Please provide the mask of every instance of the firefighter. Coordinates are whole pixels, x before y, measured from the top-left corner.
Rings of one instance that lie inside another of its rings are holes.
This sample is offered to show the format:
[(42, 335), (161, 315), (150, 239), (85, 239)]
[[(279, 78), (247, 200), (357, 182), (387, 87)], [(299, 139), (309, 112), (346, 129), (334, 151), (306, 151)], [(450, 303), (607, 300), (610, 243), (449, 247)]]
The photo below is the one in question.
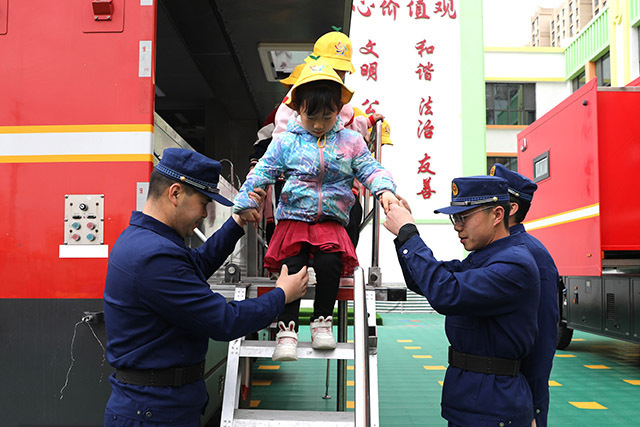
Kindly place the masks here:
[[(234, 250), (236, 243), (244, 233), (246, 222), (234, 214), (198, 249), (187, 248), (184, 241), (207, 215), (207, 204), (213, 200), (225, 206), (232, 206), (231, 202), (220, 195), (217, 187), (221, 164), (189, 149), (167, 148), (151, 176), (147, 201), (142, 212), (133, 212), (128, 226), (119, 237), (110, 254), (104, 294), (104, 307), (107, 338), (107, 360), (117, 370), (109, 378), (113, 390), (105, 411), (105, 426), (132, 426), (161, 425), (198, 426), (208, 399), (203, 375), (209, 339), (228, 341), (251, 333), (269, 325), (283, 309), (285, 304), (301, 297), (305, 292), (308, 276), (305, 269), (290, 276), (284, 266), (275, 289), (255, 299), (227, 302), (223, 296), (210, 290), (207, 280)], [(250, 196), (260, 203), (265, 194), (261, 189)]]
[(445, 375), (442, 397), (442, 416), (453, 426), (500, 426), (519, 427), (530, 426), (533, 420), (532, 395), (526, 380), (520, 370), (521, 360), (532, 350), (537, 330), (537, 311), (539, 292), (539, 273), (533, 257), (524, 244), (522, 235), (509, 235), (508, 227), (509, 199), (507, 181), (501, 178), (486, 176), (456, 178), (452, 181), (452, 204), (434, 212), (448, 214), (465, 249), (471, 252), (463, 261), (438, 261), (420, 236), (411, 213), (403, 207), (391, 206), (384, 226), (397, 237), (394, 242), (407, 286), (412, 290), (425, 296), (435, 310), (446, 316), (445, 329), (449, 342), (449, 366)]
[(523, 359), (521, 369), (529, 384), (533, 395), (534, 414), (536, 421), (537, 427), (546, 427), (549, 407), (549, 388), (548, 383), (557, 344), (558, 320), (558, 296), (559, 275), (555, 264), (550, 254), (541, 242), (526, 232), (523, 223), (531, 204), (534, 193), (537, 189), (537, 184), (516, 172), (510, 170), (501, 164), (495, 164), (490, 171), (490, 175), (507, 179), (511, 208), (509, 219), (510, 234), (521, 234), (525, 244), (534, 257), (540, 274), (540, 299), (538, 311), (538, 334), (532, 353)]

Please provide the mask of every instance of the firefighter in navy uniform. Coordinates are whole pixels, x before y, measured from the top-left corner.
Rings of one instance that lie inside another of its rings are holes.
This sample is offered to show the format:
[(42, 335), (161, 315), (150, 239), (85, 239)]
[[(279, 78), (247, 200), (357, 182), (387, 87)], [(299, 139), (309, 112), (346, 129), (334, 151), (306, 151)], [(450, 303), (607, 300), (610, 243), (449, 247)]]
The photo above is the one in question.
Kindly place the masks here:
[(547, 423), (549, 404), (549, 388), (548, 383), (557, 344), (558, 320), (558, 293), (559, 275), (556, 266), (550, 254), (541, 242), (526, 232), (522, 223), (530, 207), (537, 185), (526, 177), (508, 169), (501, 164), (495, 164), (490, 171), (490, 175), (506, 179), (508, 183), (511, 205), (511, 211), (509, 219), (510, 233), (522, 235), (526, 246), (532, 254), (538, 266), (540, 277), (540, 298), (538, 312), (538, 334), (532, 353), (523, 359), (521, 369), (529, 384), (533, 395), (534, 414), (537, 427), (546, 427)]
[(445, 329), (449, 342), (449, 366), (445, 375), (442, 397), (442, 416), (453, 426), (478, 427), (529, 427), (533, 420), (532, 395), (528, 384), (520, 369), (521, 360), (531, 352), (537, 332), (537, 311), (539, 292), (539, 273), (531, 253), (526, 249), (521, 235), (508, 235), (507, 219), (510, 206), (506, 180), (496, 176), (454, 178), (452, 185), (452, 200), (450, 206), (434, 211), (448, 214), (465, 249), (472, 252), (462, 261), (439, 262), (419, 235), (410, 212), (403, 207), (391, 206), (384, 226), (394, 234), (398, 257), (408, 288), (425, 296), (436, 311), (446, 316)]
[[(245, 221), (235, 214), (198, 249), (189, 249), (183, 241), (207, 215), (207, 204), (213, 200), (227, 206), (233, 204), (218, 193), (220, 163), (190, 150), (170, 148), (164, 151), (162, 159), (151, 175), (148, 197), (143, 212), (133, 212), (129, 225), (119, 237), (110, 254), (104, 294), (104, 307), (107, 337), (107, 360), (117, 370), (110, 378), (112, 393), (105, 410), (105, 426), (136, 426), (159, 425), (198, 426), (208, 398), (203, 377), (205, 356), (210, 339), (228, 341), (253, 332), (270, 324), (284, 308), (285, 303), (298, 299), (305, 293), (308, 276), (305, 268), (293, 276), (283, 270), (274, 290), (254, 299), (227, 303), (224, 297), (210, 290), (207, 280), (233, 251), (237, 241), (244, 233)], [(265, 192), (251, 194), (256, 201), (261, 202)]]

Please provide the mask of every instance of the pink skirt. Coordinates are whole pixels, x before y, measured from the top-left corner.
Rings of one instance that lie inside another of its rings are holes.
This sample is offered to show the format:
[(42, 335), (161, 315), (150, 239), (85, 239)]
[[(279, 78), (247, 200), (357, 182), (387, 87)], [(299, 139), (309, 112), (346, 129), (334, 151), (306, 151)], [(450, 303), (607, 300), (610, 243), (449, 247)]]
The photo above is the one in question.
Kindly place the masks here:
[(354, 268), (359, 265), (353, 244), (349, 238), (345, 228), (337, 221), (327, 221), (319, 223), (309, 223), (291, 220), (284, 220), (278, 222), (266, 253), (264, 263), (265, 268), (273, 272), (280, 272), (282, 261), (287, 258), (298, 255), (304, 245), (311, 245), (311, 257), (319, 250), (327, 253), (340, 252), (342, 265), (342, 277), (353, 275)]

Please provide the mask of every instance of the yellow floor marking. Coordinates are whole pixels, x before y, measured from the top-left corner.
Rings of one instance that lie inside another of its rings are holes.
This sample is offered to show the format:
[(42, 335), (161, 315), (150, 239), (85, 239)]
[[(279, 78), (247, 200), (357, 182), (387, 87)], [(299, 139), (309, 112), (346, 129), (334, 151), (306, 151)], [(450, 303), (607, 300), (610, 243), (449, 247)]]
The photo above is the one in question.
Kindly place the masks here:
[(444, 382), (445, 381), (438, 381), (439, 385), (443, 386)]
[(556, 354), (555, 357), (564, 358), (575, 358), (576, 356), (572, 354)]
[(404, 339), (400, 340), (397, 340), (398, 343), (411, 343), (414, 341), (411, 339)]
[(354, 370), (354, 366), (347, 366), (347, 370)]
[(432, 358), (432, 356), (430, 355), (414, 355), (411, 357), (419, 359), (423, 359)]
[(632, 385), (640, 386), (640, 380), (622, 380)]
[(260, 365), (259, 364), (258, 369), (263, 370), (278, 370), (280, 367), (280, 365)]
[(423, 366), (423, 368), (429, 371), (432, 370), (446, 370), (446, 367), (441, 365), (440, 366), (436, 365), (430, 365), (432, 366), (426, 365), (428, 366)]
[(411, 350), (422, 349), (422, 347), (420, 346), (404, 346), (404, 349)]
[(572, 402), (570, 401), (569, 403), (574, 406), (580, 409), (607, 409), (609, 408), (603, 406), (600, 404), (596, 402)]
[(354, 386), (354, 381), (352, 380), (348, 380), (347, 382), (347, 386)]
[(570, 341), (585, 341), (585, 339), (583, 338), (574, 338)]
[(587, 368), (592, 369), (596, 369), (596, 370), (600, 369), (604, 370), (605, 369), (611, 369), (610, 367), (603, 365), (583, 365)]
[(347, 403), (346, 407), (349, 409), (354, 409), (354, 401), (347, 401)]
[(351, 340), (346, 341), (349, 343), (353, 343), (355, 341)]
[(548, 383), (549, 386), (562, 386), (562, 384), (558, 383), (559, 382), (553, 380), (549, 380)]
[(250, 403), (250, 407), (252, 408), (257, 408), (261, 401), (259, 400), (251, 400)]
[(253, 380), (252, 383), (253, 386), (267, 386), (271, 385), (271, 380)]

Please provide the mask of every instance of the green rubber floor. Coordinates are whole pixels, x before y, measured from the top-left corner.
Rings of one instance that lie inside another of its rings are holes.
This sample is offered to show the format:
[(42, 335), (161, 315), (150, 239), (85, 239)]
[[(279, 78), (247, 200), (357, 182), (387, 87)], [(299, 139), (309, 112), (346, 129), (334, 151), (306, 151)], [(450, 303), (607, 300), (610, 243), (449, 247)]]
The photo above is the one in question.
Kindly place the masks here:
[[(550, 426), (640, 426), (640, 344), (633, 344), (576, 331), (572, 342), (566, 350), (557, 352), (550, 380)], [(384, 325), (378, 327), (379, 412), (381, 426), (447, 426), (440, 414), (440, 396), (447, 360), (448, 343), (444, 331), (444, 317), (436, 314), (390, 314), (382, 314)], [(296, 362), (274, 362), (269, 359), (258, 359), (254, 365), (251, 394), (252, 406), (259, 409), (278, 409), (322, 411), (336, 409), (336, 360), (330, 363), (329, 399), (323, 399), (325, 392), (327, 362), (322, 360), (300, 360)], [(347, 409), (353, 406), (353, 370), (347, 369)], [(308, 327), (300, 327), (300, 341), (310, 340)]]

